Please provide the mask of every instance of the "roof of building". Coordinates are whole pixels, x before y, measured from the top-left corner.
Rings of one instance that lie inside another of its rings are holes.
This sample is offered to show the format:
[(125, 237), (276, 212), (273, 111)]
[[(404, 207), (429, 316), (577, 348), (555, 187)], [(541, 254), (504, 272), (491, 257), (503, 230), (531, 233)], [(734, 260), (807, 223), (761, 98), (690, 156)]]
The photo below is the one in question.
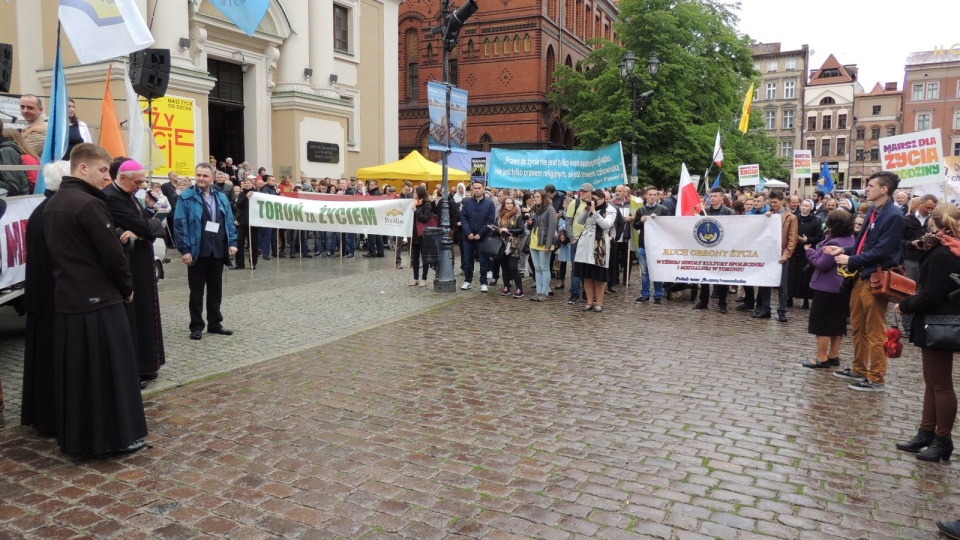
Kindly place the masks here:
[(889, 95), (898, 94), (902, 93), (898, 89), (898, 83), (894, 82), (889, 82), (884, 84), (877, 82), (870, 92), (863, 95)]
[(851, 83), (857, 80), (858, 69), (856, 65), (841, 65), (834, 55), (830, 54), (823, 64), (818, 70), (814, 70), (811, 75), (809, 86), (836, 84), (841, 83)]
[(767, 57), (792, 56), (801, 56), (807, 54), (809, 49), (808, 45), (806, 44), (801, 45), (800, 49), (784, 51), (781, 50), (781, 43), (778, 42), (774, 43), (757, 43), (750, 45), (754, 58)]
[(960, 51), (953, 49), (938, 49), (930, 51), (914, 52), (908, 54), (906, 60), (906, 67), (917, 65), (960, 63)]

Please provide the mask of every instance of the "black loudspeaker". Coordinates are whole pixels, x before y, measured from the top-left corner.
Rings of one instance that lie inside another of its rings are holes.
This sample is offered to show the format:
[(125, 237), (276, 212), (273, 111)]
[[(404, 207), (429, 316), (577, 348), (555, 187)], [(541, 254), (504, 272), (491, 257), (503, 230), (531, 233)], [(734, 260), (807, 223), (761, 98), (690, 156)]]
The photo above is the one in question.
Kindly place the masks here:
[(13, 66), (13, 49), (12, 44), (0, 43), (0, 92), (6, 93), (10, 91)]
[(130, 64), (130, 74), (132, 85), (137, 94), (148, 99), (158, 98), (165, 95), (167, 88), (170, 71), (170, 49), (145, 49), (131, 54), (129, 58)]

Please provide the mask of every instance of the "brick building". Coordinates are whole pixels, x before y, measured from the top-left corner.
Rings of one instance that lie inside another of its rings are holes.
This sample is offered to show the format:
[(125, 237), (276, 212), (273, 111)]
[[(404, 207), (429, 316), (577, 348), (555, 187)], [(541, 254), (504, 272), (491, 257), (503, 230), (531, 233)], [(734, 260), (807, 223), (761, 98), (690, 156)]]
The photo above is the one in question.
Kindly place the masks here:
[(940, 128), (943, 146), (942, 151), (945, 156), (960, 156), (960, 56), (955, 49), (939, 49), (934, 51), (916, 52), (908, 55), (905, 68), (905, 83), (903, 91), (903, 131), (908, 133), (930, 129)]
[(872, 174), (881, 170), (879, 141), (881, 137), (893, 136), (901, 133), (902, 94), (896, 82), (889, 82), (882, 86), (879, 81), (869, 93), (855, 95), (854, 99), (853, 140), (850, 150), (850, 189), (863, 189), (866, 184), (866, 179)]
[[(756, 88), (754, 99), (754, 107), (760, 110), (764, 119), (764, 126), (768, 136), (777, 141), (777, 151), (788, 169), (792, 169), (794, 148), (802, 148), (803, 121), (803, 93), (809, 58), (809, 47), (805, 44), (797, 50), (781, 51), (781, 43), (760, 43), (752, 46), (753, 51), (754, 67), (762, 74), (762, 80)], [(790, 193), (798, 192), (800, 180), (790, 177)]]
[[(502, 7), (483, 5), (463, 26), (456, 49), (449, 55), (450, 82), (469, 91), (467, 142), (471, 150), (489, 150), (490, 146), (535, 149), (571, 149), (574, 145), (574, 133), (563, 121), (562, 113), (548, 104), (548, 93), (558, 61), (573, 67), (590, 52), (587, 41), (593, 38), (616, 39), (612, 28), (619, 10), (609, 0), (501, 0)], [(400, 156), (416, 148), (436, 161), (440, 154), (427, 152), (428, 124), (426, 81), (442, 80), (442, 46), (440, 38), (429, 31), (439, 23), (440, 0), (406, 0), (400, 5), (399, 24), (399, 129)]]
[[(813, 183), (819, 179), (819, 171), (823, 162), (827, 162), (831, 170), (837, 189), (850, 189), (850, 144), (854, 99), (855, 95), (864, 93), (863, 87), (857, 80), (857, 65), (842, 65), (831, 53), (819, 69), (812, 71), (808, 84), (804, 91), (804, 148), (812, 151), (813, 161)], [(805, 194), (812, 191), (812, 184), (806, 184), (800, 192)]]

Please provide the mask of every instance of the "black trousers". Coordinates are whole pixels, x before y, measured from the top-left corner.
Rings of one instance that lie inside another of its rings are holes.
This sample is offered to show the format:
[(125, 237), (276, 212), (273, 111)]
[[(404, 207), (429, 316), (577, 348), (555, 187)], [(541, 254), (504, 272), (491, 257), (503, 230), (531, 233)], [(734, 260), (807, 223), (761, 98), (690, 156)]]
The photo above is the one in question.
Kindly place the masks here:
[[(245, 245), (249, 239), (252, 256), (252, 263), (254, 267), (257, 265), (259, 252), (258, 248), (260, 233), (260, 227), (255, 227), (249, 228), (245, 225), (237, 225), (238, 240), (237, 240), (238, 252), (235, 257), (235, 266), (238, 268), (244, 268), (247, 261), (245, 254)], [(248, 229), (251, 231), (248, 237)]]
[(621, 273), (623, 276), (623, 282), (626, 282), (627, 257), (629, 253), (629, 243), (623, 242), (610, 242), (610, 258), (608, 266), (608, 286), (614, 286), (620, 284), (621, 280)]
[(368, 253), (372, 255), (380, 256), (384, 256), (384, 235), (367, 235), (367, 243)]
[[(188, 267), (188, 273), (190, 324), (190, 331), (203, 330), (205, 326), (209, 329), (219, 329), (222, 325), (223, 318), (220, 308), (222, 300), (222, 282), (224, 267), (224, 259), (212, 257), (199, 257), (193, 264)], [(206, 326), (203, 319), (204, 292), (206, 288), (206, 301), (207, 321)]]
[[(725, 308), (727, 305), (727, 296), (729, 289), (729, 285), (713, 285), (718, 294), (718, 306)], [(710, 295), (710, 285), (704, 284), (700, 284), (700, 299), (699, 303), (705, 306), (709, 303)]]

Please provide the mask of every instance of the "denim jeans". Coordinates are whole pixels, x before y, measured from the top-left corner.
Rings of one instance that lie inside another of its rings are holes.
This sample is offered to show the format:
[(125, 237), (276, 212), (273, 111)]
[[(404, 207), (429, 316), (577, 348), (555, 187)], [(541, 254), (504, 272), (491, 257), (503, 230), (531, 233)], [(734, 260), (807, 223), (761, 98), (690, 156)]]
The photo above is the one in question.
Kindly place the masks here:
[[(580, 298), (583, 293), (583, 287), (582, 278), (573, 275), (572, 265), (576, 263), (571, 262), (571, 286), (570, 293), (572, 297)], [(573, 242), (569, 244), (570, 252), (570, 258), (573, 262), (577, 250), (577, 242)]]
[(536, 291), (537, 295), (542, 296), (547, 296), (549, 292), (551, 283), (550, 270), (550, 258), (551, 252), (547, 250), (541, 250), (531, 249), (530, 252), (535, 271)]
[(487, 284), (487, 272), (490, 270), (489, 259), (481, 253), (482, 240), (469, 240), (465, 239), (463, 244), (464, 252), (463, 256), (464, 274), (464, 281), (469, 283), (473, 281), (474, 263), (475, 259), (479, 259), (480, 271), (480, 284)]
[(288, 230), (288, 239), (287, 246), (289, 246), (290, 256), (293, 257), (297, 255), (301, 252), (306, 255), (310, 254), (307, 242), (308, 242), (307, 231), (290, 229), (292, 230)]
[(787, 292), (788, 270), (788, 264), (782, 264), (781, 277), (781, 281), (779, 287), (761, 287), (757, 295), (757, 302), (756, 307), (758, 311), (764, 314), (771, 314), (771, 297), (773, 289), (778, 291), (778, 306), (777, 311), (779, 315), (786, 315)]
[(261, 228), (259, 247), (264, 257), (271, 256), (275, 256), (277, 253), (277, 230), (273, 228)]
[[(636, 250), (639, 267), (642, 274), (641, 281), (641, 297), (646, 298), (650, 298), (650, 281), (646, 256), (645, 253), (645, 248), (641, 247)], [(654, 282), (654, 297), (657, 299), (662, 299), (663, 295), (663, 282)]]

